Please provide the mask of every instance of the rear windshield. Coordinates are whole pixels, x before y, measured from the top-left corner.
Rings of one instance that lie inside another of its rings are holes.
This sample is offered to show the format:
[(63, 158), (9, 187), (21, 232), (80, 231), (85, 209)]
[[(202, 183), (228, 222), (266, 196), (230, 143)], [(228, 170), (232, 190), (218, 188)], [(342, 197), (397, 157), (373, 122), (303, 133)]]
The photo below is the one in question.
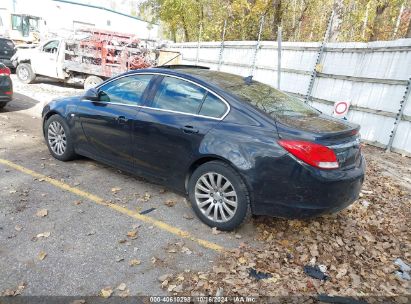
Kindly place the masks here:
[(0, 39), (0, 49), (3, 50), (13, 50), (14, 48), (14, 43), (12, 41), (4, 39)]
[(291, 116), (300, 116), (307, 117), (318, 116), (320, 112), (307, 105), (298, 98), (288, 95), (269, 86), (258, 82), (253, 81), (250, 85), (245, 84), (227, 87), (227, 90), (231, 93), (250, 103), (271, 116), (279, 119)]
[(305, 103), (298, 98), (291, 96), (276, 89), (270, 86), (253, 80), (247, 84), (247, 83), (243, 77), (231, 74), (206, 70), (199, 70), (189, 69), (190, 74), (198, 76), (209, 82), (210, 82), (239, 98), (250, 103), (271, 116), (280, 120), (295, 117), (308, 117), (317, 116), (321, 114), (320, 112)]

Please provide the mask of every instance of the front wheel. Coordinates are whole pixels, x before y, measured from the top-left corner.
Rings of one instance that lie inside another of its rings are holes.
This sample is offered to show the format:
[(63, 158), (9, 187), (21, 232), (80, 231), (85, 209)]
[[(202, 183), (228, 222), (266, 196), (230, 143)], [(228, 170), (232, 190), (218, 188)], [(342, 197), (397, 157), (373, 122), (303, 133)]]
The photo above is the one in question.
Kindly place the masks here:
[(36, 78), (36, 74), (34, 73), (30, 64), (28, 63), (22, 63), (18, 65), (16, 71), (17, 78), (22, 82), (28, 84), (32, 83), (35, 79)]
[(243, 223), (249, 210), (250, 206), (249, 192), (240, 175), (230, 166), (224, 162), (216, 161), (212, 161), (202, 165), (196, 169), (190, 178), (188, 186), (189, 197), (193, 208), (198, 217), (205, 223), (211, 227), (215, 227), (220, 230), (227, 231), (233, 230)]
[(52, 156), (57, 159), (62, 161), (66, 161), (74, 159), (75, 157), (74, 147), (72, 137), (71, 137), (69, 128), (65, 120), (59, 115), (55, 114), (50, 117), (46, 122), (44, 128), (44, 133), (47, 145)]

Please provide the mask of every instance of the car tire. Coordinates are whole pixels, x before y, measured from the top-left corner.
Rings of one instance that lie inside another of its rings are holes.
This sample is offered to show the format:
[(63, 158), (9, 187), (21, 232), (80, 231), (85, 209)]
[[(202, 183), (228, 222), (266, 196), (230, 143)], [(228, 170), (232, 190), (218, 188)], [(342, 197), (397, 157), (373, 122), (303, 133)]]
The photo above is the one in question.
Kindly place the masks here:
[(84, 89), (87, 90), (91, 88), (93, 88), (97, 86), (98, 85), (103, 82), (103, 79), (97, 76), (91, 75), (86, 78), (84, 82)]
[(247, 217), (250, 212), (250, 199), (249, 192), (244, 182), (239, 174), (229, 165), (220, 161), (210, 161), (200, 166), (194, 171), (189, 180), (188, 187), (188, 193), (193, 209), (198, 217), (206, 224), (211, 227), (215, 227), (219, 230), (226, 231), (230, 231), (241, 225)]
[(66, 161), (73, 160), (76, 156), (74, 151), (74, 147), (73, 140), (71, 135), (70, 130), (65, 120), (59, 115), (55, 114), (48, 118), (44, 126), (44, 136), (49, 150), (53, 157), (57, 159), (62, 161)]
[(30, 64), (26, 63), (22, 63), (18, 65), (16, 71), (17, 78), (22, 82), (28, 84), (32, 83), (35, 79), (36, 78), (36, 74), (34, 73)]
[(6, 105), (7, 104), (0, 104), (0, 109), (3, 109)]

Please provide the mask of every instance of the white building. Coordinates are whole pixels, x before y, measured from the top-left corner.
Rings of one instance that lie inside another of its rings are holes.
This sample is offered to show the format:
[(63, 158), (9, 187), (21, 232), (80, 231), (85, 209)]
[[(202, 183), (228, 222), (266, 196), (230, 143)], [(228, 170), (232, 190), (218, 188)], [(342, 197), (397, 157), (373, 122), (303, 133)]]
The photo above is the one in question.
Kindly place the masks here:
[(136, 17), (101, 6), (87, 4), (80, 2), (65, 0), (0, 0), (0, 16), (3, 21), (0, 25), (3, 29), (0, 34), (12, 30), (13, 25), (11, 21), (13, 14), (24, 14), (41, 17), (44, 22), (41, 26), (43, 31), (56, 32), (62, 30), (74, 30), (81, 27), (95, 28), (99, 29), (131, 34), (143, 39), (158, 40), (158, 25), (146, 22)]

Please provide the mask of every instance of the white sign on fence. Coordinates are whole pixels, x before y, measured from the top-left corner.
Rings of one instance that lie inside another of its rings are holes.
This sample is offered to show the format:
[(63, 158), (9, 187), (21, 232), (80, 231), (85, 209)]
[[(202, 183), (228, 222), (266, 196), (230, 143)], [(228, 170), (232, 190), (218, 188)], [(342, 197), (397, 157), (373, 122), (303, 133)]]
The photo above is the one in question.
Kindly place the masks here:
[(346, 118), (350, 106), (350, 102), (348, 101), (338, 101), (334, 103), (333, 116), (339, 118)]

